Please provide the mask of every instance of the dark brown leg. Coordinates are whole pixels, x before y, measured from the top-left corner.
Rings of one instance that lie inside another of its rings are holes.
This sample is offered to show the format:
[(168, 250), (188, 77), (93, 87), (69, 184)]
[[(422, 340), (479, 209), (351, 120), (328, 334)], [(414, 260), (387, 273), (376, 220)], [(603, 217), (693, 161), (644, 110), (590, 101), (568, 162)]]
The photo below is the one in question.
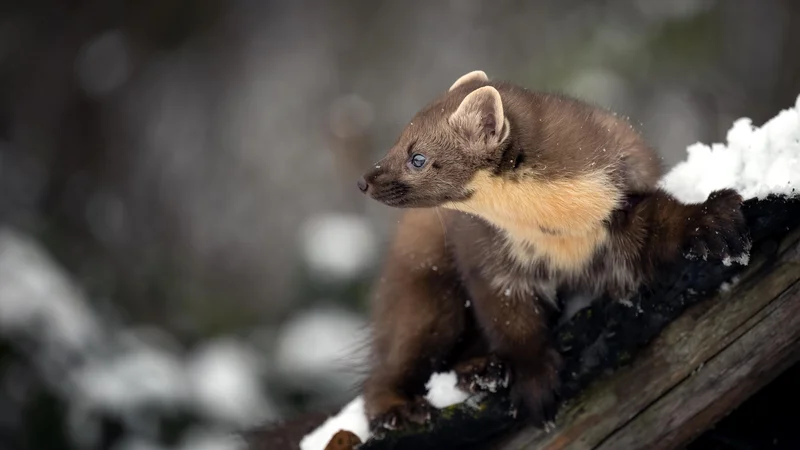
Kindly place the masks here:
[(437, 411), (424, 399), (425, 385), (433, 370), (443, 366), (463, 335), (468, 316), (465, 295), (446, 253), (440, 223), (436, 216), (424, 216), (425, 211), (410, 213), (405, 220), (414, 222), (401, 227), (397, 245), (392, 248), (387, 265), (374, 291), (372, 316), (372, 366), (363, 388), (366, 411), (372, 432), (379, 434), (385, 430), (402, 428), (427, 422)]
[(617, 212), (611, 222), (613, 254), (623, 256), (622, 264), (629, 264), (631, 270), (641, 274), (645, 280), (652, 278), (663, 264), (672, 264), (691, 259), (725, 260), (738, 258), (750, 250), (750, 242), (746, 222), (741, 209), (742, 197), (730, 188), (713, 192), (705, 202), (693, 204), (684, 204), (662, 190), (640, 195), (640, 202), (628, 210)]
[[(438, 292), (434, 296), (425, 283), (417, 282), (414, 287), (409, 286), (395, 290), (391, 301), (393, 305), (385, 310), (386, 319), (379, 322), (383, 326), (375, 332), (375, 364), (364, 385), (365, 406), (372, 430), (404, 428), (412, 424), (426, 423), (436, 411), (424, 398), (424, 385), (434, 369), (444, 363), (450, 352), (456, 345), (463, 329), (465, 308), (454, 308), (448, 298), (451, 294)], [(389, 319), (400, 317), (411, 317), (409, 311), (397, 311), (405, 308), (414, 309), (413, 321)], [(447, 300), (448, 307), (434, 299)]]
[(487, 283), (474, 276), (467, 283), (470, 294), (474, 301), (476, 318), (491, 346), (492, 354), (481, 368), (481, 361), (465, 362), (480, 370), (497, 373), (496, 366), (491, 362), (496, 356), (495, 364), (502, 362), (510, 366), (512, 400), (524, 402), (532, 421), (538, 424), (551, 420), (555, 416), (556, 402), (556, 395), (559, 385), (559, 373), (562, 363), (561, 355), (552, 347), (548, 324), (550, 312), (532, 296), (515, 295), (507, 296), (492, 290)]

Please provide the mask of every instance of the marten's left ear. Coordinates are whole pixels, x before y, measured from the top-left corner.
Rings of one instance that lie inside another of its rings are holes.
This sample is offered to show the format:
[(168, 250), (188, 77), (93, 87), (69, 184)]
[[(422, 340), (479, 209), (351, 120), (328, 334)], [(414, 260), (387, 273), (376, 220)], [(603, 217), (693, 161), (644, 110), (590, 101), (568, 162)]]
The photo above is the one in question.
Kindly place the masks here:
[(457, 109), (449, 118), (449, 124), (465, 137), (470, 143), (491, 144), (499, 144), (507, 137), (510, 131), (508, 121), (505, 117), (500, 93), (493, 86), (485, 86), (475, 90), (466, 96)]
[(479, 81), (484, 82), (489, 81), (487, 74), (483, 71), (479, 70), (475, 70), (463, 75), (456, 80), (451, 86), (448, 90), (448, 92), (453, 90), (458, 87), (467, 83), (475, 81)]

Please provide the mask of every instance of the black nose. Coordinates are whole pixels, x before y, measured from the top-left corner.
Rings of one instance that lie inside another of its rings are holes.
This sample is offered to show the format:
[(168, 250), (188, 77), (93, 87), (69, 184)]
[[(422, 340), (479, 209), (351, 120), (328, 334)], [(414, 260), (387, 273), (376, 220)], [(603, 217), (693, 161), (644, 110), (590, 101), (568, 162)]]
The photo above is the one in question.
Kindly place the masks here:
[(363, 176), (357, 181), (358, 189), (359, 187), (360, 191), (365, 192), (367, 191), (369, 186), (367, 182)]

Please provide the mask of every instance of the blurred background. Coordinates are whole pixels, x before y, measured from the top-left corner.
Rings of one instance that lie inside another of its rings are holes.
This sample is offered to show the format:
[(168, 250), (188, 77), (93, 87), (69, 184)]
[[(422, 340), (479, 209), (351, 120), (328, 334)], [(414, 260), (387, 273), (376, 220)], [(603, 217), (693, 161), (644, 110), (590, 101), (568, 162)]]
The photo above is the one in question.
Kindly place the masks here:
[(746, 115), (758, 125), (794, 103), (800, 91), (800, 2), (793, 0), (451, 0), (447, 1), (305, 0), (6, 0), (0, 3), (0, 449), (97, 450), (230, 449), (226, 433), (317, 410), (335, 408), (357, 394), (368, 291), (395, 222), (396, 212), (366, 199), (355, 187), (356, 178), (389, 147), (412, 114), (461, 75), (474, 69), (536, 89), (566, 92), (631, 117), (670, 165), (684, 158), (687, 144), (722, 141), (733, 120)]

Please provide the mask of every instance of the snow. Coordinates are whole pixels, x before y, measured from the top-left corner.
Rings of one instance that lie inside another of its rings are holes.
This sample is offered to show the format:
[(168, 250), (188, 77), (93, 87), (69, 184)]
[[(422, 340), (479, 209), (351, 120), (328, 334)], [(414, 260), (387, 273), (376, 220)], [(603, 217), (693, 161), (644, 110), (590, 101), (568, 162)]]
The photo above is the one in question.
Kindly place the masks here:
[(444, 373), (434, 373), (426, 384), (426, 388), (428, 392), (426, 396), (427, 400), (436, 408), (443, 408), (464, 402), (470, 395), (456, 387), (457, 379), (455, 372), (446, 372)]
[[(66, 274), (34, 240), (23, 234), (7, 228), (0, 228), (0, 333), (11, 336), (21, 336), (20, 342), (32, 342), (37, 350), (30, 353), (37, 368), (50, 387), (68, 403), (68, 419), (72, 440), (85, 448), (94, 448), (99, 435), (99, 424), (93, 412), (112, 412), (140, 434), (120, 447), (130, 449), (163, 449), (149, 442), (159, 433), (155, 424), (158, 418), (149, 407), (186, 408), (210, 416), (221, 425), (239, 428), (258, 424), (274, 416), (274, 407), (269, 403), (261, 384), (257, 354), (242, 343), (223, 338), (207, 342), (192, 353), (186, 354), (167, 336), (151, 330), (105, 325), (90, 306), (83, 292), (74, 285)], [(234, 450), (237, 444), (226, 434), (195, 433), (179, 449)]]
[[(684, 202), (703, 202), (712, 191), (724, 188), (734, 188), (746, 199), (755, 198), (763, 199), (770, 194), (793, 196), (800, 192), (800, 95), (795, 106), (782, 111), (759, 128), (754, 126), (749, 118), (737, 119), (727, 134), (727, 144), (716, 143), (711, 145), (697, 143), (687, 147), (688, 159), (678, 164), (662, 179), (661, 186)], [(301, 443), (301, 450), (323, 450), (333, 435), (340, 430), (352, 430), (363, 442), (370, 436), (364, 412), (363, 398), (358, 396), (337, 415), (330, 418), (321, 426), (304, 437)], [(468, 395), (455, 387), (455, 374), (451, 373), (432, 374), (426, 386), (429, 391), (427, 398), (437, 409), (466, 401)], [(749, 259), (747, 254), (724, 261), (727, 265), (736, 262), (746, 265)]]
[(377, 255), (377, 238), (372, 228), (365, 218), (359, 215), (339, 213), (326, 213), (310, 218), (301, 231), (301, 238), (305, 258), (311, 269), (320, 276), (336, 280), (344, 280), (352, 278), (369, 268)]
[(197, 411), (219, 422), (232, 424), (238, 427), (254, 426), (269, 418), (273, 409), (261, 394), (257, 357), (245, 344), (222, 338), (210, 341), (185, 358), (175, 352), (155, 346), (141, 339), (127, 337), (124, 344), (108, 342), (119, 351), (103, 358), (90, 355), (86, 363), (74, 369), (68, 376), (74, 389), (70, 394), (84, 405), (98, 409), (112, 411), (122, 415), (152, 405), (167, 407), (190, 404)]
[(746, 199), (757, 198), (762, 199), (771, 194), (794, 196), (800, 192), (800, 96), (798, 96), (795, 106), (782, 111), (760, 127), (753, 126), (750, 118), (737, 119), (727, 134), (727, 144), (717, 143), (710, 145), (696, 143), (687, 148), (688, 158), (674, 167), (662, 180), (661, 186), (684, 202), (703, 202), (712, 191), (724, 188), (734, 188)]
[[(336, 415), (331, 417), (319, 427), (304, 437), (300, 443), (300, 450), (324, 450), (326, 446), (335, 433), (341, 430), (349, 430), (358, 436), (362, 442), (366, 441), (370, 436), (367, 419), (365, 414), (363, 396), (358, 396), (349, 403)], [(434, 373), (426, 384), (428, 391), (426, 398), (435, 408), (442, 408), (464, 402), (470, 396), (456, 387), (456, 376), (454, 372)]]
[(184, 436), (177, 450), (247, 450), (246, 444), (243, 440), (233, 433), (226, 433), (214, 432), (203, 429), (199, 429), (195, 431), (191, 431)]
[(300, 383), (329, 384), (338, 389), (351, 387), (356, 380), (354, 375), (342, 369), (356, 365), (365, 356), (367, 337), (367, 324), (361, 316), (339, 308), (329, 307), (317, 307), (296, 315), (280, 328), (276, 344), (276, 365), (286, 378), (296, 380)]
[(0, 331), (12, 333), (30, 333), (35, 338), (41, 336), (54, 352), (78, 350), (86, 347), (99, 334), (99, 326), (91, 312), (82, 301), (82, 293), (47, 257), (40, 253), (34, 241), (10, 229), (2, 228), (0, 232), (0, 311)]
[(328, 443), (335, 433), (341, 430), (347, 430), (353, 432), (364, 443), (370, 436), (367, 419), (364, 410), (364, 404), (363, 397), (358, 396), (344, 407), (337, 415), (333, 416), (316, 429), (301, 440), (300, 445), (300, 450), (324, 450)]
[[(221, 434), (204, 431), (200, 432), (190, 431), (185, 438), (183, 438), (178, 446), (175, 450), (246, 450), (246, 444), (238, 438), (230, 434)], [(120, 444), (114, 447), (114, 450), (173, 450), (173, 447), (166, 447), (148, 440), (136, 437), (127, 439)]]
[(745, 253), (745, 254), (735, 257), (728, 256), (722, 259), (723, 265), (727, 266), (731, 266), (733, 262), (746, 266), (749, 262), (749, 254)]
[(237, 427), (244, 428), (255, 426), (266, 420), (270, 407), (261, 395), (253, 395), (261, 390), (260, 368), (257, 354), (243, 342), (221, 338), (204, 345), (193, 354), (186, 366), (186, 377), (189, 382), (195, 403), (198, 409), (217, 421), (234, 423)]
[(71, 377), (76, 389), (74, 393), (81, 397), (83, 401), (93, 405), (101, 405), (105, 409), (121, 413), (148, 404), (170, 405), (184, 400), (186, 395), (181, 364), (169, 353), (160, 349), (142, 347), (103, 359), (98, 358), (73, 372)]

